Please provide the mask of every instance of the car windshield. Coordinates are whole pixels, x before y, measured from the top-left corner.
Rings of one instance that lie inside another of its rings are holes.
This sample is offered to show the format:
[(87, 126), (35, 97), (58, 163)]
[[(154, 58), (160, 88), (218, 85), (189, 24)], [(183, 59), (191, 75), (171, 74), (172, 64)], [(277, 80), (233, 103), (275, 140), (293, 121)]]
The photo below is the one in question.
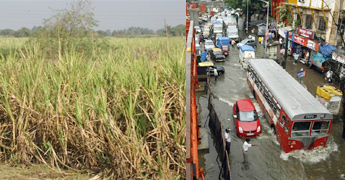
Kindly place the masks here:
[(222, 27), (216, 27), (215, 26), (214, 31), (222, 31)]
[(206, 40), (205, 45), (212, 46), (213, 44), (214, 43), (210, 41), (207, 41)]
[(246, 44), (248, 40), (246, 39), (243, 40), (239, 43)]
[(247, 122), (254, 121), (258, 119), (258, 115), (257, 115), (256, 111), (239, 111), (239, 120), (242, 121)]
[(216, 55), (221, 55), (222, 53), (222, 51), (214, 51), (213, 53)]

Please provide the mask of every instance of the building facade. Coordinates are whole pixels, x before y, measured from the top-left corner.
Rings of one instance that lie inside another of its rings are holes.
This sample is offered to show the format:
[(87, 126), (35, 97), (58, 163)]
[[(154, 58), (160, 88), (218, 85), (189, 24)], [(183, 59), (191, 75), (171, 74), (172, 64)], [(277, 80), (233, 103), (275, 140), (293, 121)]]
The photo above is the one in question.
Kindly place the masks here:
[(273, 10), (280, 5), (284, 5), (287, 6), (293, 20), (290, 23), (294, 29), (301, 28), (309, 30), (313, 32), (315, 40), (323, 44), (328, 43), (335, 46), (344, 46), (344, 33), (340, 33), (344, 30), (344, 25), (342, 25), (345, 21), (341, 21), (345, 18), (345, 5), (344, 0), (289, 0), (283, 3), (282, 0), (272, 0), (272, 15), (274, 17), (279, 21), (279, 15), (276, 10)]

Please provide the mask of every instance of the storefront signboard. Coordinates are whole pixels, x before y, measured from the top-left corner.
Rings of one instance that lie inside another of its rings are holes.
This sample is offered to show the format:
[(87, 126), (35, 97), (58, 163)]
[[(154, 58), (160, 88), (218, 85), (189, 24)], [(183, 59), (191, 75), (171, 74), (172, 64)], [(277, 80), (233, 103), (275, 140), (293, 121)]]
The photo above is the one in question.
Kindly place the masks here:
[(298, 28), (297, 34), (308, 38), (309, 39), (313, 39), (314, 37), (314, 32), (310, 30), (301, 28)]
[(294, 36), (293, 41), (301, 45), (306, 46), (307, 44), (307, 38), (301, 36), (295, 35)]
[(319, 48), (319, 43), (308, 39), (307, 42), (307, 47), (317, 52)]

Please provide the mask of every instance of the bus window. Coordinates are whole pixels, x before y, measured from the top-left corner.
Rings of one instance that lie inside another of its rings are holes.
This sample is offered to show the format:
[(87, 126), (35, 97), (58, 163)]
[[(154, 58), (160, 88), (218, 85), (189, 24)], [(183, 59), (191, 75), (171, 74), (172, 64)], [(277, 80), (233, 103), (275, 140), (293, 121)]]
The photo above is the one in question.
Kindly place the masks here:
[(277, 108), (276, 117), (279, 118), (280, 116), (281, 109), (279, 105), (279, 104), (276, 104), (278, 109)]
[(291, 137), (302, 136), (309, 136), (309, 133), (311, 122), (294, 122), (291, 134)]
[(286, 133), (287, 134), (288, 134), (289, 128), (290, 123), (289, 123), (288, 119), (285, 119), (287, 118), (283, 115), (282, 114), (281, 120), (283, 124), (284, 128), (284, 130)]
[(328, 132), (330, 121), (315, 121), (313, 125), (312, 134), (312, 135), (323, 134), (327, 134)]

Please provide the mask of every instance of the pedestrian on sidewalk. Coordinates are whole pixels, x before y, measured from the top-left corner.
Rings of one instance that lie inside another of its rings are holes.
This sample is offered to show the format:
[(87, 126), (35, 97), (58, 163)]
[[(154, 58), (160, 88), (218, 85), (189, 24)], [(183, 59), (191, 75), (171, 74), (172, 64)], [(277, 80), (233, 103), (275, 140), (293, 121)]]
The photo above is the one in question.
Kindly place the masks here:
[(224, 137), (226, 141), (226, 150), (229, 155), (230, 153), (231, 141), (230, 130), (232, 129), (228, 128), (225, 130), (225, 132)]
[(217, 81), (218, 73), (216, 68), (213, 69), (214, 73), (215, 81)]

